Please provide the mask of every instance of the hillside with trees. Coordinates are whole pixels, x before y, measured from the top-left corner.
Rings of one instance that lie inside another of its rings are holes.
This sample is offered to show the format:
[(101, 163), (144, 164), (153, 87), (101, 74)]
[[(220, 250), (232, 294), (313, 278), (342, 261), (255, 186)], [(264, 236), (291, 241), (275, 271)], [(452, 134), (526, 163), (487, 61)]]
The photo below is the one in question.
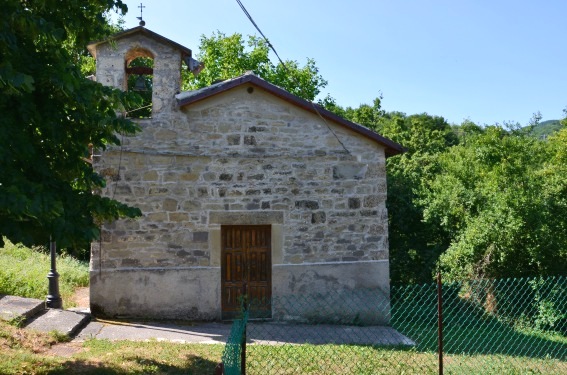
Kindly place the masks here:
[(534, 126), (528, 126), (530, 135), (539, 138), (545, 138), (562, 129), (562, 125), (560, 120), (548, 120), (539, 123)]

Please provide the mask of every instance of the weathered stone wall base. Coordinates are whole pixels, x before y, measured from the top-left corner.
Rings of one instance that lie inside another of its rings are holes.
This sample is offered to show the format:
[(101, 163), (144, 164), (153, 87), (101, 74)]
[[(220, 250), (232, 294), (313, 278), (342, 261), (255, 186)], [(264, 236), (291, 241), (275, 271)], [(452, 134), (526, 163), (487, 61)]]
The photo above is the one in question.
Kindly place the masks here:
[[(353, 262), (321, 263), (294, 265), (274, 265), (272, 269), (272, 319), (286, 321), (369, 325), (388, 324), (390, 316), (388, 261), (374, 261), (372, 262)], [(90, 291), (91, 295), (91, 309), (94, 315), (100, 317), (130, 317), (160, 319), (206, 320), (221, 320), (220, 291), (220, 267), (203, 267), (182, 269), (142, 269), (103, 271), (91, 271)]]
[(366, 325), (380, 325), (389, 324), (390, 316), (389, 277), (388, 261), (374, 261), (372, 262), (350, 262), (324, 263), (293, 265), (277, 265), (273, 267), (273, 295), (272, 316), (275, 320), (296, 321), (300, 322)]
[(133, 317), (159, 319), (201, 320), (220, 320), (220, 267), (204, 267), (202, 268), (174, 269), (142, 269), (103, 271), (90, 271), (90, 301), (92, 313), (98, 317)]

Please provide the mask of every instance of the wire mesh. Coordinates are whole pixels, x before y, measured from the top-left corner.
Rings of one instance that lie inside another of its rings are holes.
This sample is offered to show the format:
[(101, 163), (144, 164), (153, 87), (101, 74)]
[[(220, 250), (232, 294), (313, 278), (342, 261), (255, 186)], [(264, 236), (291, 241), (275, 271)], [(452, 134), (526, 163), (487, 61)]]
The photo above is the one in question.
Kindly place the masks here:
[(242, 339), (245, 332), (248, 319), (248, 313), (246, 310), (243, 314), (241, 319), (234, 320), (225, 348), (222, 355), (222, 361), (224, 365), (224, 375), (241, 375), (241, 369)]
[[(331, 290), (327, 292), (273, 297), (271, 301), (272, 310), (270, 319), (248, 321), (247, 329), (246, 374), (434, 374), (438, 372), (437, 342), (438, 325), (437, 284), (432, 283), (424, 285), (392, 286), (389, 294), (381, 290)], [(471, 280), (459, 283), (450, 283), (442, 285), (444, 338), (444, 372), (448, 374), (567, 374), (567, 283), (565, 277), (488, 280)], [(254, 300), (248, 308), (254, 311)]]
[(567, 374), (567, 285), (565, 276), (543, 278), (472, 280), (462, 283), (447, 284), (443, 286), (443, 294), (445, 337), (445, 368), (448, 373), (498, 373)]

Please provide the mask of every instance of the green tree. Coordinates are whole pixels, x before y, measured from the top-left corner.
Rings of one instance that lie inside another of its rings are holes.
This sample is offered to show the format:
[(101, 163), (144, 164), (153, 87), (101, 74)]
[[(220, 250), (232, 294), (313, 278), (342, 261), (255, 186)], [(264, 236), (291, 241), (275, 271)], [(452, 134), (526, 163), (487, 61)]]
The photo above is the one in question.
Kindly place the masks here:
[(464, 141), (439, 155), (438, 160), (440, 173), (428, 182), (423, 201), (425, 221), (442, 229), (450, 244), (439, 260), (446, 276), (452, 279), (479, 277), (512, 277), (557, 274), (563, 272), (567, 259), (567, 207), (565, 195), (567, 191), (566, 159), (567, 146), (564, 130), (545, 142), (529, 136), (525, 131), (510, 131), (497, 126), (490, 126), (479, 132), (475, 131), (467, 134)]
[(270, 50), (265, 40), (254, 36), (248, 36), (247, 43), (241, 34), (236, 33), (229, 36), (217, 31), (209, 37), (202, 35), (197, 59), (204, 63), (204, 68), (196, 78), (184, 70), (184, 90), (192, 90), (208, 86), (216, 82), (236, 77), (250, 71), (271, 83), (281, 87), (293, 94), (308, 100), (312, 101), (328, 83), (320, 74), (314, 60), (308, 58), (306, 64), (302, 67), (297, 61), (285, 60), (285, 67), (280, 64), (275, 65), (270, 61), (269, 54)]
[(442, 117), (423, 114), (407, 116), (400, 113), (386, 114), (387, 119), (379, 130), (381, 134), (403, 145), (408, 150), (404, 154), (391, 157), (387, 160), (388, 193), (387, 204), (389, 216), (390, 264), (391, 278), (393, 282), (412, 283), (429, 282), (435, 270), (438, 257), (448, 245), (447, 239), (436, 225), (423, 221), (423, 209), (419, 202), (422, 192), (428, 181), (432, 180), (438, 173), (437, 155), (441, 154), (457, 143), (457, 139), (449, 124)]
[(131, 96), (86, 79), (81, 69), (86, 43), (106, 36), (110, 28), (104, 14), (109, 11), (127, 12), (127, 7), (119, 0), (70, 0), (63, 3), (53, 0), (24, 1), (5, 0), (0, 13), (0, 164), (0, 242), (5, 235), (13, 242), (22, 242), (26, 244), (45, 244), (52, 234), (62, 247), (82, 248), (99, 235), (97, 223), (102, 220), (140, 215), (140, 211), (110, 199), (101, 197), (92, 192), (105, 184), (104, 179), (94, 172), (89, 161), (89, 144), (96, 148), (104, 148), (109, 144), (120, 144), (116, 133), (134, 133), (137, 128), (133, 122), (118, 115), (127, 106), (136, 104)]

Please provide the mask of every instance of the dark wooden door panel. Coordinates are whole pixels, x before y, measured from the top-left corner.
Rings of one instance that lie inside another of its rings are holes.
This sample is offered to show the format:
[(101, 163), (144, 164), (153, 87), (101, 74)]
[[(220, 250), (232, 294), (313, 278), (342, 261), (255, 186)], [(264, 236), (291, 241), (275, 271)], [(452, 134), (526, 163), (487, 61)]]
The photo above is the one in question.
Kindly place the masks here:
[(260, 226), (221, 226), (222, 257), (221, 262), (221, 291), (223, 319), (229, 319), (237, 316), (241, 309), (242, 295), (244, 290), (250, 303), (250, 317), (271, 317), (271, 228), (268, 224)]

